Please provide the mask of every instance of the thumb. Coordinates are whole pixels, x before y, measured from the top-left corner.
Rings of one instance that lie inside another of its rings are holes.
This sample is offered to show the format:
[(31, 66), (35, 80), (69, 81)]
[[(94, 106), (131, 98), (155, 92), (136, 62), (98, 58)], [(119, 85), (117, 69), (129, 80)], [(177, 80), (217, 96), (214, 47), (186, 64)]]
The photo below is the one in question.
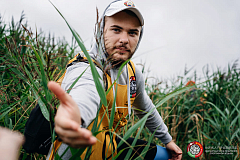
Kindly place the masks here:
[(53, 81), (49, 81), (51, 82), (48, 82), (48, 87), (57, 97), (60, 101), (60, 102), (65, 104), (69, 101), (71, 97), (63, 90), (59, 84)]

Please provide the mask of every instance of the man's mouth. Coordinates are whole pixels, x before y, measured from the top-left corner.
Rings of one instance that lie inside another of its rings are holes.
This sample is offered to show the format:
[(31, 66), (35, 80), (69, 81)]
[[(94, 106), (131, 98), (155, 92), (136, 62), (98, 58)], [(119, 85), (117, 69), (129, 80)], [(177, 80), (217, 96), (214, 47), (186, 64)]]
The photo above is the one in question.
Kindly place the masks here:
[(131, 51), (129, 50), (125, 47), (116, 47), (115, 49), (118, 53), (122, 54), (126, 53)]

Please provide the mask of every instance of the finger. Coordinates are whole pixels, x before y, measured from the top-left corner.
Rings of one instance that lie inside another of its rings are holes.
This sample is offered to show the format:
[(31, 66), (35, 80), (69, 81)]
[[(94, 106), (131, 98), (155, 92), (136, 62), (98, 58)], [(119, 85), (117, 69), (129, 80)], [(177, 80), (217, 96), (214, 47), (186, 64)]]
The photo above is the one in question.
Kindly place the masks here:
[(67, 130), (73, 130), (77, 131), (80, 127), (78, 123), (70, 119), (57, 116), (55, 116), (55, 131), (58, 133), (59, 130), (60, 132), (62, 131), (58, 129), (61, 128)]
[(71, 97), (62, 89), (60, 85), (53, 81), (49, 81), (51, 82), (48, 82), (48, 87), (57, 97), (61, 102), (62, 103), (67, 104), (65, 103), (71, 102)]
[(22, 145), (24, 141), (24, 137), (21, 133), (16, 131), (12, 131), (6, 128), (0, 127), (0, 138), (3, 137), (4, 137), (4, 139), (10, 138), (8, 139), (12, 141), (12, 143), (18, 144), (20, 146)]
[(18, 143), (20, 147), (25, 141), (25, 138), (20, 132), (16, 131), (13, 132), (14, 135), (12, 135), (16, 138), (14, 140), (12, 137), (12, 139), (17, 145)]
[(181, 153), (178, 157), (178, 160), (181, 160), (182, 159), (182, 155)]
[(179, 154), (176, 153), (172, 154), (172, 159), (170, 160), (181, 160), (182, 156), (182, 154)]
[(66, 129), (56, 126), (55, 129), (56, 133), (57, 132), (61, 139), (63, 139), (63, 137), (68, 137), (70, 139), (78, 139), (82, 138), (83, 139), (87, 139), (91, 138), (92, 134), (89, 130), (82, 128), (77, 129), (79, 130), (70, 130)]
[(0, 126), (0, 155), (1, 155), (0, 159), (15, 160), (19, 158), (17, 158), (18, 156), (19, 150), (21, 146), (22, 145), (24, 140), (23, 135), (18, 132), (13, 132), (10, 130), (5, 128), (1, 128)]
[(88, 139), (92, 137), (93, 137), (92, 134), (92, 132), (85, 128), (78, 128), (78, 132), (80, 136), (86, 139)]
[(90, 146), (96, 143), (97, 142), (96, 138), (92, 136), (93, 137), (91, 137), (88, 139), (81, 138), (71, 139), (67, 137), (63, 137), (63, 139), (62, 139), (64, 143), (65, 143), (72, 147), (77, 148), (83, 147)]
[(79, 138), (80, 137), (78, 132), (75, 130), (67, 130), (60, 127), (55, 127), (55, 130), (57, 134), (58, 134), (61, 139), (63, 139), (63, 137), (64, 137), (73, 138), (71, 139), (75, 138)]
[(65, 143), (71, 146), (72, 147), (76, 148), (89, 146), (95, 144), (97, 141), (96, 137), (92, 136), (92, 133), (88, 130), (84, 128), (80, 128), (78, 131), (78, 136), (75, 138), (71, 138), (67, 136), (63, 135), (63, 137), (60, 137), (64, 143)]
[(62, 138), (63, 142), (68, 144), (75, 145), (91, 145), (95, 144), (97, 140), (96, 137), (92, 136), (91, 137), (87, 139), (83, 138), (74, 138), (64, 137)]
[(182, 150), (177, 146), (175, 147), (177, 147), (175, 151), (177, 155), (181, 155), (182, 154)]

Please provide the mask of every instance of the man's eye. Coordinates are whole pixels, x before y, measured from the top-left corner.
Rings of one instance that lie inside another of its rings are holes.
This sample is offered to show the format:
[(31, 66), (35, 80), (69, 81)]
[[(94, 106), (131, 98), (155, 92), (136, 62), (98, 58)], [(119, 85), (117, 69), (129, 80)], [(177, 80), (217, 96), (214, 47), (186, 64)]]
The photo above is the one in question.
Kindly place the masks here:
[(130, 35), (133, 36), (137, 35), (137, 33), (135, 32), (129, 32)]
[(120, 32), (120, 29), (113, 29), (114, 32)]

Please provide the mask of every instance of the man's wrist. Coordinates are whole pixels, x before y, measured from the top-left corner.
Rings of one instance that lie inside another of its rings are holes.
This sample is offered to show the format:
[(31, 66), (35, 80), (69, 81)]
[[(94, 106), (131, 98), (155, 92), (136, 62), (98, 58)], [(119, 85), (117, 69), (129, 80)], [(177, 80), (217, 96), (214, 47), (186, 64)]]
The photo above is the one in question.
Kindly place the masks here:
[(164, 145), (166, 146), (171, 142), (173, 142), (173, 140), (170, 141)]
[(171, 135), (167, 132), (163, 137), (159, 138), (162, 142), (162, 143), (166, 145), (167, 144), (171, 142), (172, 140), (172, 139)]

